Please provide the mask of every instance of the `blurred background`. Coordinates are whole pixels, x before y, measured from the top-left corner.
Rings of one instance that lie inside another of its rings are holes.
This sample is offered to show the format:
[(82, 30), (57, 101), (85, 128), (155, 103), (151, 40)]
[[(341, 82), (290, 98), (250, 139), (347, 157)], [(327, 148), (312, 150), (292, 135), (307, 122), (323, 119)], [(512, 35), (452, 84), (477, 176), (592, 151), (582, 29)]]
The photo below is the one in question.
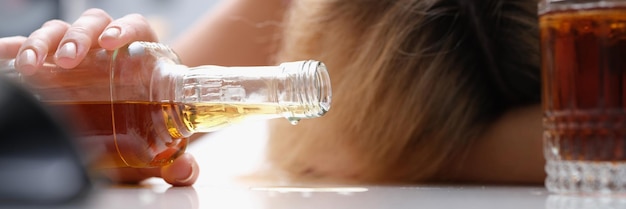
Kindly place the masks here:
[(0, 37), (19, 35), (27, 36), (33, 31), (40, 27), (46, 21), (52, 19), (61, 19), (72, 23), (83, 11), (89, 8), (99, 8), (103, 9), (113, 16), (113, 18), (118, 18), (131, 13), (139, 13), (147, 17), (161, 38), (161, 42), (168, 43), (189, 26), (199, 17), (220, 0), (0, 0)]

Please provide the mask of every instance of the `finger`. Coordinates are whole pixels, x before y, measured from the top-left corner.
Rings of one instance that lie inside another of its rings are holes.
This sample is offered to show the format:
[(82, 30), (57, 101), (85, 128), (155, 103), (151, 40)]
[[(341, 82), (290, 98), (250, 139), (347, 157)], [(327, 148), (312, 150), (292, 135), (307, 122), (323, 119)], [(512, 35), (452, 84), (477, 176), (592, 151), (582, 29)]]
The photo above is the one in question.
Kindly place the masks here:
[(165, 166), (161, 168), (161, 177), (168, 183), (174, 186), (189, 186), (196, 182), (199, 175), (199, 167), (195, 159), (191, 154), (185, 153), (172, 162), (172, 164)]
[(123, 17), (119, 19), (115, 20), (109, 24), (99, 38), (99, 43), (101, 47), (107, 49), (111, 50), (119, 48), (131, 42), (136, 41), (146, 41), (157, 42), (158, 38), (148, 22), (142, 15), (136, 14), (131, 14)]
[(0, 38), (0, 59), (11, 59), (16, 57), (19, 50), (19, 49), (26, 40), (27, 38), (23, 36), (14, 36), (10, 37)]
[(27, 39), (23, 41), (16, 55), (16, 67), (23, 73), (28, 75), (34, 73), (35, 69), (41, 66), (49, 53), (56, 48), (63, 35), (67, 30), (70, 24), (59, 20), (50, 20), (43, 24), (42, 27), (31, 33)]
[(100, 9), (89, 9), (82, 14), (71, 26), (67, 31), (61, 41), (55, 55), (55, 60), (56, 64), (64, 68), (72, 68), (78, 65), (84, 58), (91, 47), (96, 46), (98, 37), (104, 29), (113, 19), (104, 11)]
[(114, 182), (128, 184), (135, 184), (152, 177), (161, 177), (168, 183), (174, 186), (190, 186), (197, 180), (199, 173), (199, 167), (192, 154), (184, 153), (176, 159), (170, 164), (160, 168), (121, 168), (102, 170), (102, 174)]

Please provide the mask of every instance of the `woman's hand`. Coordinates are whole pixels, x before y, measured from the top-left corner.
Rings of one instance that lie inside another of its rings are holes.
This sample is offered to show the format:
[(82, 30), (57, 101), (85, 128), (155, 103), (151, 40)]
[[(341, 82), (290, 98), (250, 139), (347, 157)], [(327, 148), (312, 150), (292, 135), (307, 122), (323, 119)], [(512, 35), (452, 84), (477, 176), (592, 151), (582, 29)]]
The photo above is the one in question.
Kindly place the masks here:
[(156, 42), (158, 38), (144, 17), (137, 14), (128, 15), (119, 19), (112, 19), (105, 11), (98, 9), (89, 9), (82, 14), (75, 22), (71, 24), (58, 20), (51, 20), (45, 23), (28, 37), (16, 37), (0, 38), (0, 58), (16, 58), (16, 66), (22, 73), (31, 74), (36, 68), (41, 66), (47, 57), (51, 55), (57, 65), (64, 68), (72, 68), (78, 65), (85, 57), (89, 49), (98, 47), (113, 50), (134, 41), (151, 41)]
[[(58, 20), (52, 20), (47, 22), (27, 37), (20, 36), (0, 38), (0, 59), (16, 58), (16, 68), (24, 74), (33, 74), (36, 69), (41, 66), (49, 55), (59, 67), (72, 68), (78, 65), (85, 57), (90, 48), (104, 48), (110, 50), (116, 49), (134, 41), (159, 41), (154, 32), (143, 16), (135, 14), (128, 15), (119, 19), (113, 19), (105, 12), (99, 9), (88, 9), (72, 24)], [(198, 177), (198, 165), (192, 155), (184, 153), (171, 164), (160, 168), (148, 168), (144, 169), (124, 168), (105, 170), (104, 174), (115, 182), (128, 183), (136, 183), (149, 177), (158, 177), (175, 186), (185, 186), (192, 185)]]

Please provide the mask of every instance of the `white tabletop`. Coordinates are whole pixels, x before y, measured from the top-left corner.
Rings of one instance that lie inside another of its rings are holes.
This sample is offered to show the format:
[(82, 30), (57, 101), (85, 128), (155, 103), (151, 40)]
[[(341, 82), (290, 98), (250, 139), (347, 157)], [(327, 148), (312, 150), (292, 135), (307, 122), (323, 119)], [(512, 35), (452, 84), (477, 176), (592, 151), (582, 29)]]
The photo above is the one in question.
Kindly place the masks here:
[[(557, 209), (588, 208), (584, 205), (598, 206), (603, 200), (585, 199), (575, 199), (548, 195), (541, 187), (449, 186), (406, 186), (383, 187), (377, 186), (320, 188), (310, 187), (231, 187), (198, 185), (192, 187), (178, 188), (162, 186), (156, 186), (136, 188), (109, 188), (96, 195), (92, 203), (92, 208), (151, 208), (232, 208), (243, 209), (322, 208), (359, 208), (363, 209), (376, 208), (440, 208), (487, 209), (491, 208), (504, 209), (527, 209), (544, 208)], [(610, 203), (604, 205), (626, 206), (624, 202)]]
[(162, 208), (188, 208), (192, 209), (205, 208), (253, 209), (312, 208), (359, 208), (363, 209), (384, 208), (400, 209), (404, 208), (503, 209), (536, 209), (540, 208), (551, 209), (565, 209), (596, 208), (603, 209), (626, 208), (626, 197), (606, 197), (557, 195), (548, 193), (542, 185), (531, 186), (461, 185), (407, 185), (403, 186), (341, 185), (299, 185), (287, 183), (248, 183), (237, 180), (236, 176), (247, 173), (259, 166), (266, 132), (264, 123), (250, 122), (225, 130), (207, 137), (190, 146), (188, 152), (193, 153), (201, 165), (201, 173), (197, 183), (190, 187), (171, 187), (159, 179), (151, 179), (140, 185), (134, 186), (108, 186), (98, 189), (90, 198), (88, 208), (98, 209), (111, 208), (155, 209)]
[(573, 196), (550, 194), (542, 187), (508, 186), (465, 186), (455, 185), (445, 186), (441, 185), (383, 186), (318, 187), (293, 187), (289, 186), (269, 187), (247, 187), (242, 185), (236, 186), (197, 185), (192, 187), (171, 187), (164, 185), (149, 185), (141, 187), (119, 187), (107, 188), (94, 195), (89, 207), (94, 209), (115, 208), (155, 209), (164, 208), (188, 208), (192, 209), (205, 208), (267, 209), (322, 208), (358, 208), (363, 209), (392, 208), (396, 209), (413, 208), (437, 209), (441, 208), (460, 209), (568, 209), (611, 209), (626, 208), (626, 199), (622, 197)]

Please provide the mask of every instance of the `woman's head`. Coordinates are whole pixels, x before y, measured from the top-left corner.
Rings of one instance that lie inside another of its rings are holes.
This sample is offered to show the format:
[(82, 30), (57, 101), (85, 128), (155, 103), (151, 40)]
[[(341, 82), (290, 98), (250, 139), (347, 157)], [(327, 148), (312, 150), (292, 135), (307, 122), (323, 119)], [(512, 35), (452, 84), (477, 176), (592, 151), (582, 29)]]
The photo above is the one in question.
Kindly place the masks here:
[(366, 181), (415, 181), (430, 180), (452, 160), (461, 160), (464, 151), (496, 117), (511, 107), (538, 102), (540, 93), (538, 36), (535, 0), (301, 0), (292, 2), (292, 10), (288, 15), (280, 61), (315, 59), (323, 61), (328, 65), (333, 86), (333, 106), (327, 115), (319, 119), (303, 121), (296, 127), (282, 121), (273, 122), (268, 156), (270, 161), (279, 167), (297, 175), (316, 177), (345, 178)]

